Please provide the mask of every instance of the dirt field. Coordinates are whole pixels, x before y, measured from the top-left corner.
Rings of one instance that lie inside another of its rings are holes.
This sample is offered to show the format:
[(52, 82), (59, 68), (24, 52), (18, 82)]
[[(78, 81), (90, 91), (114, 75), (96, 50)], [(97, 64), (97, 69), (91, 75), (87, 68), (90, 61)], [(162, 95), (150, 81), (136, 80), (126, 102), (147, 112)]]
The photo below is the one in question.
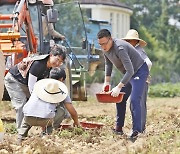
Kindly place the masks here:
[[(30, 131), (29, 137), (21, 145), (17, 145), (16, 139), (17, 135), (14, 123), (5, 124), (6, 130), (4, 141), (0, 145), (0, 153), (14, 153), (43, 154), (47, 153), (62, 154), (60, 153), (69, 154), (120, 154), (120, 153), (124, 154), (146, 153), (179, 154), (180, 152), (180, 98), (148, 98), (148, 108), (147, 129), (145, 134), (141, 134), (137, 140), (134, 143), (128, 140), (126, 136), (119, 136), (112, 133), (110, 129), (114, 126), (115, 118), (115, 104), (106, 104), (98, 103), (93, 94), (88, 98), (88, 102), (73, 102), (77, 110), (79, 115), (80, 121), (88, 121), (102, 123), (105, 125), (101, 129), (91, 130), (85, 130), (80, 128), (61, 130), (52, 134), (52, 135), (40, 137), (41, 128), (35, 127)], [(1, 102), (1, 115), (2, 119), (6, 119), (13, 120), (14, 116), (14, 112), (11, 108), (9, 102)], [(131, 118), (129, 110), (129, 102), (127, 105), (127, 111), (124, 132), (129, 135), (131, 128)], [(65, 121), (72, 124), (72, 121), (67, 121)]]

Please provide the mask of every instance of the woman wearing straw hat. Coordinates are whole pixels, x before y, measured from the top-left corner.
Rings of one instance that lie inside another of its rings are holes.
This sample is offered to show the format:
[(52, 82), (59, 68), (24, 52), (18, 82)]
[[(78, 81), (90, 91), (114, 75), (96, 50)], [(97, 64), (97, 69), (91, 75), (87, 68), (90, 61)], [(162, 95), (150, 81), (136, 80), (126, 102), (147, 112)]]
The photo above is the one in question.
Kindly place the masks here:
[(113, 88), (110, 92), (113, 97), (117, 97), (121, 91), (126, 93), (121, 103), (117, 103), (116, 106), (117, 113), (116, 122), (116, 128), (115, 126), (114, 132), (120, 135), (124, 135), (122, 128), (124, 126), (124, 122), (126, 109), (126, 101), (131, 93), (131, 97), (130, 102), (132, 106), (133, 109), (132, 114), (132, 125), (133, 125), (132, 129), (133, 131), (131, 135), (130, 134), (130, 139), (135, 140), (138, 136), (138, 134), (142, 132), (141, 127), (141, 109), (140, 102), (143, 92), (145, 86), (146, 80), (149, 74), (149, 70), (147, 65), (142, 58), (136, 49), (131, 45), (125, 41), (123, 40), (115, 39), (111, 37), (111, 33), (106, 29), (102, 29), (97, 33), (98, 42), (102, 49), (103, 54), (105, 59), (105, 79), (103, 89), (105, 92), (105, 87), (110, 84), (111, 75), (112, 71), (113, 65), (124, 75), (118, 84), (118, 85)]
[(18, 132), (18, 141), (21, 142), (26, 136), (27, 138), (28, 131), (30, 130), (31, 126), (38, 126), (45, 127), (49, 126), (53, 124), (53, 119), (55, 116), (55, 111), (57, 104), (58, 103), (64, 101), (68, 94), (68, 90), (64, 83), (54, 79), (42, 79), (35, 83), (33, 91), (27, 103), (24, 105), (23, 110), (24, 116), (23, 121), (20, 128)]
[[(128, 42), (133, 46), (135, 47), (138, 52), (139, 52), (141, 56), (147, 64), (150, 71), (152, 64), (152, 62), (151, 62), (143, 48), (144, 47), (148, 44), (143, 40), (139, 38), (139, 35), (137, 31), (133, 29), (130, 29), (127, 33), (127, 35), (123, 38), (122, 39), (127, 41)], [(149, 76), (146, 82), (145, 86), (141, 100), (141, 126), (142, 131), (145, 131), (146, 119), (147, 113), (147, 109), (146, 105), (148, 89), (148, 84), (150, 81), (150, 76)], [(132, 113), (132, 106), (130, 106), (131, 111)]]

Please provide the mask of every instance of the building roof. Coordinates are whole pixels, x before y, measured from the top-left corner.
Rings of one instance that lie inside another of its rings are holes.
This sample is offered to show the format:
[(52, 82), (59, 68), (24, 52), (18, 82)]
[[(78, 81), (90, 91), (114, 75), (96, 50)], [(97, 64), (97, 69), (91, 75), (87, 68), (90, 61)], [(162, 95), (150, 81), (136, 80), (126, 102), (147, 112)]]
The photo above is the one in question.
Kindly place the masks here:
[(101, 4), (102, 5), (106, 5), (118, 7), (121, 7), (133, 10), (131, 8), (124, 4), (119, 2), (116, 0), (80, 0), (78, 1), (82, 4), (93, 4), (97, 5)]

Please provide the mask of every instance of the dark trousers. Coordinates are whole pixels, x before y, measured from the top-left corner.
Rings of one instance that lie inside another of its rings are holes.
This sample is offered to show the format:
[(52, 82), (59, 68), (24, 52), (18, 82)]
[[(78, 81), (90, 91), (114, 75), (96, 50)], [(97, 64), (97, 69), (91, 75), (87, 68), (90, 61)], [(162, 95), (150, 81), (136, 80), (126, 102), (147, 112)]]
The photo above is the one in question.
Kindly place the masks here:
[(129, 82), (121, 90), (121, 91), (126, 93), (124, 96), (123, 100), (121, 103), (117, 103), (116, 106), (117, 112), (117, 116), (116, 125), (119, 127), (123, 127), (124, 125), (125, 116), (126, 110), (126, 103), (129, 96), (131, 95), (130, 100), (132, 118), (133, 131), (134, 131), (142, 132), (142, 127), (141, 123), (142, 119), (141, 114), (141, 104), (140, 104), (143, 94), (144, 89), (146, 84), (146, 80), (148, 76), (149, 72), (148, 66), (145, 62), (139, 69), (132, 77)]

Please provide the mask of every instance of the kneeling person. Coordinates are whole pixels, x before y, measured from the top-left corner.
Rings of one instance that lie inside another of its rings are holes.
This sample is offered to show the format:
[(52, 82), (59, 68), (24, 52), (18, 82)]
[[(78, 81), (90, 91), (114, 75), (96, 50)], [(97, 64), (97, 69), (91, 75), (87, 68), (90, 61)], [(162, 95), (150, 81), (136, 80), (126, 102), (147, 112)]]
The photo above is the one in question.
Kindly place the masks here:
[[(73, 120), (74, 121), (73, 126), (79, 126), (78, 115), (72, 103), (71, 99), (68, 94), (68, 96), (64, 99), (65, 100), (61, 102), (57, 105), (55, 114), (54, 121), (53, 125), (54, 129), (58, 129), (61, 123), (67, 116), (67, 114), (71, 114), (70, 115)], [(66, 74), (64, 70), (65, 69), (57, 68), (53, 68), (50, 72), (50, 78), (58, 80), (62, 82), (66, 79)], [(51, 125), (46, 132), (51, 133), (52, 129)]]
[(24, 137), (28, 136), (28, 132), (32, 126), (36, 126), (47, 127), (52, 125), (54, 120), (56, 107), (58, 103), (63, 101), (67, 96), (68, 94), (68, 90), (64, 83), (54, 79), (41, 79), (43, 80), (39, 80), (35, 85), (33, 91), (27, 103), (24, 105), (23, 110), (24, 114), (24, 118), (18, 133), (18, 138), (20, 142)]

